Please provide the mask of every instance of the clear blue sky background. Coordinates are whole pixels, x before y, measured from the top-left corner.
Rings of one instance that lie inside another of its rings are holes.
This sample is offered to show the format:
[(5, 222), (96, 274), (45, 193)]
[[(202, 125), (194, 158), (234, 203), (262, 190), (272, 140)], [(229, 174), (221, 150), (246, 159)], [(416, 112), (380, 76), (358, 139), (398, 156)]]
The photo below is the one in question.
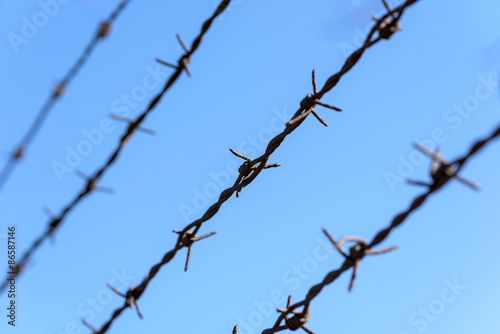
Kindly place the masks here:
[[(431, 139), (433, 131), (441, 132), (443, 154), (451, 160), (466, 151), (473, 141), (489, 133), (499, 122), (498, 74), (500, 50), (499, 3), (495, 1), (439, 2), (424, 0), (409, 8), (402, 19), (403, 32), (369, 50), (360, 61), (323, 100), (345, 109), (342, 113), (316, 108), (330, 125), (327, 129), (310, 117), (273, 154), (269, 162), (282, 164), (281, 168), (264, 171), (238, 198), (232, 197), (200, 232), (218, 231), (217, 235), (194, 245), (189, 271), (184, 273), (185, 249), (156, 276), (140, 300), (144, 321), (129, 309), (112, 327), (109, 333), (229, 333), (235, 324), (241, 325), (241, 334), (257, 333), (273, 325), (277, 313), (266, 308), (284, 307), (288, 293), (297, 301), (329, 271), (338, 267), (343, 259), (326, 247), (320, 227), (326, 227), (335, 236), (358, 235), (369, 239), (423, 190), (396, 181), (391, 188), (386, 179), (387, 172), (397, 175), (402, 159), (409, 160), (412, 142)], [(79, 322), (83, 317), (98, 328), (123, 301), (105, 287), (110, 282), (125, 292), (115, 273), (125, 271), (128, 285), (138, 284), (150, 268), (176, 243), (173, 231), (200, 217), (219, 192), (237, 177), (226, 166), (242, 163), (228, 152), (230, 146), (254, 157), (264, 153), (264, 142), (285, 127), (278, 115), (291, 115), (311, 88), (311, 70), (316, 67), (319, 86), (342, 66), (347, 52), (358, 45), (373, 13), (382, 11), (381, 1), (258, 1), (238, 0), (215, 23), (190, 63), (192, 78), (183, 75), (144, 123), (158, 135), (135, 133), (117, 162), (105, 175), (101, 185), (115, 188), (115, 194), (93, 193), (67, 217), (52, 243), (46, 242), (18, 282), (18, 326), (7, 326), (5, 294), (0, 299), (1, 333), (89, 333)], [(435, 195), (382, 245), (401, 245), (394, 253), (364, 259), (353, 293), (347, 293), (348, 273), (314, 299), (309, 327), (318, 333), (498, 333), (499, 270), (497, 253), (500, 186), (498, 163), (499, 142), (489, 145), (467, 165), (462, 174), (483, 186), (478, 194), (454, 180)], [(101, 43), (53, 110), (22, 163), (0, 195), (0, 233), (15, 223), (19, 250), (24, 251), (45, 228), (48, 219), (41, 209), (46, 206), (57, 213), (85, 183), (73, 173), (65, 173), (60, 181), (53, 169), (54, 162), (65, 163), (68, 148), (75, 150), (86, 138), (82, 131), (98, 130), (100, 122), (125, 104), (119, 98), (137, 91), (158, 57), (175, 63), (182, 51), (174, 35), (179, 32), (189, 44), (215, 8), (215, 1), (133, 1), (117, 20), (110, 35)], [(4, 162), (54, 86), (78, 57), (100, 21), (106, 18), (119, 1), (70, 1), (16, 53), (6, 36), (11, 32), (21, 34), (23, 16), (29, 19), (41, 9), (36, 1), (0, 1), (0, 89), (3, 103), (0, 127), (0, 147)], [(101, 166), (127, 125), (115, 121), (113, 129), (77, 166), (88, 175)], [(401, 172), (419, 180), (428, 178), (429, 161), (419, 162)], [(127, 114), (135, 118), (158, 90), (157, 86)], [(467, 119), (453, 111), (453, 105), (468, 103)], [(6, 269), (6, 244), (1, 238), (0, 267)], [(445, 289), (456, 281), (463, 289), (455, 293)], [(428, 319), (419, 312), (430, 307)], [(220, 186), (214, 185), (213, 175), (218, 174)]]

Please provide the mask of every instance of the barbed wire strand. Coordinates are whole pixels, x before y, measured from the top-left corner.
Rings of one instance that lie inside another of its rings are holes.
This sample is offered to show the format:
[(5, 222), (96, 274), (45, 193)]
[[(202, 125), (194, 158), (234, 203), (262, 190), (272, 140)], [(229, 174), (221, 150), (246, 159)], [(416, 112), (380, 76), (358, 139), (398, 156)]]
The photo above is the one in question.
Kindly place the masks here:
[(55, 104), (65, 91), (66, 88), (87, 61), (97, 45), (101, 40), (109, 34), (112, 25), (115, 20), (131, 0), (122, 0), (110, 15), (107, 20), (103, 21), (99, 26), (94, 36), (85, 48), (83, 52), (74, 64), (59, 83), (54, 88), (52, 92), (43, 105), (28, 130), (22, 138), (0, 173), (0, 192), (17, 165), (25, 155), (27, 147), (29, 146), (41, 128), (44, 122)]
[[(141, 125), (145, 119), (153, 110), (163, 96), (176, 81), (184, 70), (186, 69), (192, 55), (198, 48), (205, 34), (206, 34), (215, 18), (222, 13), (229, 4), (231, 0), (224, 0), (219, 5), (211, 17), (203, 23), (200, 33), (193, 41), (190, 49), (185, 48), (185, 52), (178, 61), (178, 65), (167, 81), (162, 91), (155, 96), (149, 104), (145, 111), (134, 121), (129, 122), (128, 127), (122, 136), (116, 148), (109, 157), (103, 166), (96, 171), (92, 176), (86, 177), (87, 181), (85, 186), (74, 198), (69, 204), (64, 207), (59, 215), (52, 217), (46, 229), (31, 245), (21, 258), (16, 266), (18, 276), (22, 271), (26, 264), (33, 254), (47, 238), (51, 237), (67, 216), (85, 197), (95, 190), (100, 190), (97, 183), (106, 171), (115, 162), (126, 143), (135, 131), (141, 129)], [(0, 292), (4, 292), (8, 284), (4, 282), (0, 287)], [(178, 34), (177, 37), (184, 47), (182, 40)]]
[[(328, 78), (321, 90), (317, 91), (315, 76), (315, 71), (313, 71), (313, 94), (308, 94), (300, 103), (300, 107), (287, 124), (285, 130), (270, 140), (265, 152), (258, 158), (254, 160), (230, 149), (233, 154), (245, 160), (238, 170), (240, 174), (237, 178), (233, 186), (222, 191), (217, 202), (208, 208), (202, 217), (186, 226), (182, 231), (173, 231), (179, 234), (175, 247), (164, 255), (160, 262), (152, 266), (147, 274), (138, 286), (132, 286), (125, 294), (119, 293), (126, 296), (123, 306), (115, 309), (107, 322), (98, 330), (92, 329), (93, 333), (103, 334), (109, 329), (114, 320), (118, 318), (126, 308), (135, 305), (151, 281), (158, 273), (161, 268), (172, 260), (178, 251), (185, 247), (190, 249), (196, 234), (203, 224), (215, 215), (223, 204), (236, 192), (236, 197), (240, 195), (242, 189), (251, 183), (263, 169), (280, 166), (277, 164), (266, 164), (273, 152), (280, 146), (284, 139), (298, 127), (311, 113), (324, 125), (329, 125), (312, 109), (318, 105), (341, 112), (341, 109), (319, 101), (321, 97), (336, 86), (342, 76), (350, 70), (359, 60), (364, 52), (370, 47), (383, 39), (389, 39), (393, 33), (400, 29), (398, 22), (405, 9), (419, 0), (408, 0), (376, 21), (363, 45), (348, 57), (340, 71)], [(188, 252), (187, 263), (189, 260), (190, 250)], [(378, 31), (378, 37), (373, 37)]]
[[(272, 328), (263, 330), (261, 334), (272, 334), (283, 330), (295, 328), (287, 322), (287, 316), (293, 314), (292, 319), (296, 319), (294, 323), (298, 323), (303, 327), (309, 318), (310, 308), (311, 301), (321, 292), (323, 288), (335, 281), (343, 273), (352, 268), (353, 268), (349, 289), (351, 291), (356, 277), (357, 267), (362, 258), (367, 255), (377, 254), (381, 254), (397, 248), (397, 246), (390, 247), (382, 250), (372, 250), (372, 248), (385, 240), (394, 229), (402, 224), (408, 217), (412, 213), (418, 209), (426, 200), (429, 196), (440, 189), (452, 179), (458, 177), (458, 173), (463, 167), (467, 161), (483, 148), (486, 144), (500, 136), (500, 124), (489, 136), (474, 143), (466, 154), (460, 158), (450, 163), (441, 160), (439, 168), (433, 176), (433, 183), (429, 184), (428, 191), (414, 199), (408, 209), (396, 215), (392, 220), (389, 226), (379, 231), (375, 236), (370, 243), (359, 237), (346, 237), (336, 241), (327, 230), (322, 229), (338, 251), (345, 259), (341, 266), (337, 269), (329, 272), (324, 278), (322, 282), (311, 287), (303, 301), (288, 306), (286, 310), (278, 309), (281, 313)], [(348, 254), (341, 249), (341, 245), (346, 242), (354, 242), (357, 244), (350, 249)], [(305, 308), (301, 311), (296, 309), (303, 306)], [(282, 320), (285, 320), (285, 324), (281, 326)], [(307, 311), (307, 318), (305, 315)]]

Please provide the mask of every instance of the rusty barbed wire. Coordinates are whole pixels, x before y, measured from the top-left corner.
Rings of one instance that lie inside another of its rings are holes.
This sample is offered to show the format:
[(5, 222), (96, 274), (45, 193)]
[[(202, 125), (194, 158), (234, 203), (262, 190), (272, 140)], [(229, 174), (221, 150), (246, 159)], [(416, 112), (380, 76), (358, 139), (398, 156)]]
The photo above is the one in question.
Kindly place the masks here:
[(110, 15), (107, 20), (101, 22), (94, 36), (85, 48), (83, 52), (74, 64), (59, 83), (56, 84), (52, 92), (36, 116), (33, 122), (12, 153), (6, 164), (0, 173), (0, 192), (19, 162), (25, 156), (26, 150), (40, 129), (55, 103), (65, 91), (69, 84), (89, 58), (99, 41), (108, 35), (115, 20), (131, 0), (122, 0)]
[[(321, 90), (317, 90), (315, 73), (313, 69), (312, 76), (313, 94), (308, 94), (300, 103), (300, 107), (290, 120), (282, 132), (270, 140), (264, 153), (256, 159), (249, 158), (230, 148), (231, 153), (245, 160), (238, 170), (239, 174), (233, 186), (222, 191), (217, 202), (208, 208), (201, 218), (189, 224), (180, 231), (173, 231), (179, 235), (174, 248), (167, 252), (159, 262), (151, 267), (148, 273), (139, 285), (129, 289), (126, 294), (136, 302), (142, 295), (146, 288), (162, 267), (171, 261), (180, 249), (188, 247), (188, 262), (192, 243), (187, 244), (182, 241), (186, 238), (195, 238), (203, 223), (207, 221), (215, 215), (223, 204), (235, 193), (239, 196), (242, 189), (250, 184), (260, 173), (264, 169), (280, 166), (277, 164), (267, 164), (268, 159), (288, 135), (294, 131), (311, 113), (324, 125), (328, 125), (313, 108), (317, 105), (338, 111), (342, 109), (323, 103), (320, 99), (337, 84), (342, 76), (346, 73), (358, 62), (365, 50), (383, 39), (389, 39), (399, 28), (399, 20), (405, 9), (419, 0), (408, 0), (401, 5), (387, 13), (375, 22), (362, 46), (348, 57), (340, 71), (328, 78)], [(114, 320), (118, 318), (126, 308), (132, 306), (127, 298), (124, 305), (114, 310), (111, 316), (100, 329), (96, 331), (92, 326), (93, 333), (103, 334), (109, 329)], [(308, 309), (287, 320), (289, 325), (296, 329), (301, 328), (308, 331), (303, 325), (308, 320)], [(283, 318), (292, 312), (287, 309), (282, 315)], [(374, 37), (377, 32), (378, 36)]]
[[(66, 217), (87, 195), (96, 190), (100, 190), (109, 192), (110, 188), (100, 187), (96, 184), (106, 171), (115, 161), (126, 143), (131, 137), (136, 130), (150, 132), (151, 130), (144, 129), (140, 126), (145, 119), (158, 103), (163, 96), (176, 81), (184, 70), (186, 69), (192, 55), (198, 48), (204, 36), (207, 32), (215, 18), (222, 13), (229, 4), (231, 0), (223, 0), (219, 5), (211, 17), (204, 22), (200, 32), (193, 41), (190, 50), (186, 47), (179, 35), (177, 35), (185, 52), (178, 60), (178, 65), (167, 81), (162, 91), (153, 98), (144, 112), (139, 115), (137, 119), (133, 120), (127, 119), (119, 119), (126, 121), (129, 125), (119, 141), (118, 145), (101, 168), (100, 168), (91, 176), (80, 173), (87, 182), (83, 189), (79, 192), (71, 202), (63, 208), (60, 214), (56, 216), (53, 214), (45, 232), (40, 235), (31, 245), (16, 265), (18, 276), (22, 271), (22, 269), (33, 254), (41, 245), (45, 239), (52, 237), (55, 231), (61, 224)], [(5, 291), (7, 284), (4, 282), (0, 287), (0, 292)], [(181, 239), (189, 233), (184, 230), (178, 239)], [(184, 239), (183, 246), (189, 246), (189, 239)], [(191, 241), (191, 243), (200, 239), (195, 237), (194, 232), (191, 237), (197, 239)]]
[[(323, 231), (337, 250), (345, 259), (341, 266), (337, 269), (329, 272), (324, 278), (322, 282), (311, 287), (304, 300), (293, 305), (288, 305), (286, 310), (278, 309), (281, 314), (279, 316), (273, 327), (263, 330), (261, 334), (272, 334), (286, 329), (295, 330), (295, 327), (287, 323), (287, 316), (294, 313), (294, 317), (305, 312), (310, 312), (310, 302), (321, 292), (323, 288), (335, 281), (343, 273), (353, 268), (353, 272), (351, 278), (348, 291), (352, 290), (356, 276), (360, 261), (367, 255), (382, 254), (398, 248), (395, 246), (380, 250), (373, 250), (373, 248), (385, 240), (393, 230), (404, 222), (408, 216), (419, 208), (426, 200), (429, 196), (440, 189), (452, 179), (456, 179), (461, 182), (463, 181), (458, 177), (458, 173), (463, 167), (467, 161), (488, 143), (500, 136), (500, 125), (489, 135), (489, 136), (474, 143), (466, 154), (451, 163), (439, 158), (437, 170), (432, 174), (432, 182), (424, 185), (428, 187), (428, 191), (414, 199), (408, 209), (396, 215), (392, 220), (389, 226), (379, 231), (369, 244), (361, 237), (344, 237), (337, 242), (325, 228)], [(354, 246), (350, 247), (348, 254), (341, 247), (344, 242), (355, 242)], [(303, 311), (296, 310), (301, 307), (305, 307)], [(285, 324), (281, 326), (282, 320), (285, 320)], [(432, 158), (436, 155), (427, 154)]]

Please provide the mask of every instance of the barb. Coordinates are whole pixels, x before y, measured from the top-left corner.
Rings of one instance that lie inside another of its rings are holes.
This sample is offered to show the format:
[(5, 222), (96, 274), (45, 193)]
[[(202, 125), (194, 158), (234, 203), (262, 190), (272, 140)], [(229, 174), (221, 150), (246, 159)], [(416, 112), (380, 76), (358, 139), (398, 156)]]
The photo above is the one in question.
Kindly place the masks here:
[[(272, 334), (287, 329), (294, 329), (284, 326), (280, 326), (281, 321), (286, 320), (286, 315), (291, 313), (295, 314), (297, 308), (304, 306), (309, 306), (312, 300), (321, 292), (323, 288), (335, 281), (341, 274), (353, 268), (349, 290), (351, 292), (361, 259), (367, 255), (373, 255), (386, 253), (397, 248), (399, 246), (394, 246), (380, 250), (371, 249), (384, 241), (394, 229), (403, 223), (409, 215), (418, 209), (426, 200), (429, 196), (440, 189), (452, 179), (457, 176), (456, 174), (442, 172), (444, 173), (434, 173), (433, 178), (434, 182), (428, 187), (428, 191), (414, 199), (408, 209), (396, 215), (393, 219), (389, 226), (379, 231), (369, 244), (361, 237), (344, 237), (337, 242), (325, 228), (323, 231), (334, 246), (344, 258), (344, 261), (338, 269), (331, 271), (326, 275), (322, 282), (311, 287), (303, 301), (287, 307), (287, 311), (281, 314), (273, 327), (263, 331), (262, 334)], [(461, 170), (467, 161), (488, 143), (500, 136), (500, 124), (488, 137), (474, 143), (466, 154), (462, 157), (448, 164), (448, 166), (456, 166), (455, 173)], [(348, 255), (343, 251), (341, 247), (344, 242), (356, 242), (355, 246), (351, 247)]]
[(135, 307), (139, 317), (140, 318), (142, 319), (143, 317), (140, 311), (137, 301), (135, 297), (135, 286), (131, 286), (129, 290), (128, 290), (126, 294), (123, 294), (115, 288), (112, 285), (108, 284), (108, 287), (114, 292), (120, 296), (124, 298), (125, 298), (126, 302), (130, 307), (131, 308)]
[[(267, 165), (268, 159), (290, 133), (300, 126), (317, 104), (337, 111), (341, 109), (321, 102), (321, 98), (328, 92), (336, 86), (342, 76), (350, 70), (360, 59), (363, 53), (370, 47), (382, 40), (382, 36), (375, 36), (379, 29), (381, 23), (391, 15), (397, 15), (395, 21), (398, 22), (404, 10), (419, 0), (407, 0), (406, 2), (378, 20), (370, 31), (365, 41), (361, 47), (348, 57), (340, 71), (328, 78), (321, 90), (317, 91), (314, 70), (312, 74), (314, 95), (308, 93), (300, 104), (300, 108), (295, 113), (282, 132), (270, 140), (264, 153), (256, 159), (252, 159), (230, 148), (233, 154), (245, 160), (238, 170), (240, 174), (232, 186), (222, 191), (217, 202), (208, 208), (202, 217), (191, 223), (178, 232), (179, 236), (174, 248), (167, 252), (159, 262), (151, 267), (148, 273), (139, 285), (135, 288), (136, 296), (138, 300), (151, 281), (158, 273), (161, 268), (172, 260), (179, 250), (183, 248), (182, 236), (190, 231), (194, 237), (202, 225), (216, 214), (222, 205), (235, 193), (239, 196), (242, 189), (250, 184), (260, 173), (263, 169), (278, 166), (278, 164)], [(105, 333), (109, 328), (114, 320), (118, 318), (127, 307), (126, 303), (114, 311), (109, 319), (98, 332), (100, 334)], [(304, 317), (299, 321), (297, 317), (293, 322), (294, 328), (306, 318), (307, 309), (304, 309)], [(179, 66), (175, 66), (178, 72), (184, 70)], [(299, 306), (292, 306), (294, 310)], [(284, 317), (283, 313), (280, 317)]]
[[(396, 31), (401, 30), (398, 20), (400, 14), (396, 14), (391, 8), (389, 4), (386, 0), (382, 0), (385, 8), (390, 13), (391, 19), (386, 18), (379, 24), (378, 28), (379, 36), (385, 39), (389, 39)], [(380, 20), (375, 16), (372, 18), (377, 21)]]
[[(245, 160), (245, 162), (239, 167), (238, 171), (240, 174), (237, 179), (235, 183), (239, 185), (236, 194), (237, 199), (240, 196), (242, 188), (242, 181), (245, 181), (249, 176), (251, 172), (257, 169), (258, 164), (254, 163), (252, 159), (230, 148), (229, 150), (236, 156)], [(276, 163), (274, 164), (268, 164), (264, 165), (263, 169), (273, 168), (281, 166), (280, 164)]]
[[(310, 315), (310, 308), (309, 304), (304, 305), (304, 310), (300, 311), (291, 309), (292, 303), (292, 296), (290, 295), (287, 301), (287, 309), (282, 309), (280, 308), (276, 310), (281, 313), (280, 319), (282, 317), (286, 324), (280, 326), (281, 320), (275, 324), (275, 327), (282, 329), (280, 330), (288, 329), (294, 331), (301, 329), (310, 334), (316, 334), (312, 330), (308, 328), (305, 324), (309, 319)], [(294, 315), (290, 319), (290, 314)]]
[(195, 242), (206, 238), (217, 233), (216, 231), (204, 235), (200, 237), (195, 237), (193, 232), (191, 228), (190, 230), (189, 230), (185, 232), (174, 230), (173, 232), (180, 235), (181, 240), (180, 245), (188, 248), (188, 251), (185, 266), (185, 271), (187, 271), (189, 264), (191, 253), (193, 243)]
[[(83, 189), (78, 193), (70, 203), (63, 208), (58, 216), (52, 218), (47, 227), (46, 231), (39, 236), (22, 256), (16, 266), (18, 275), (22, 272), (24, 265), (45, 240), (54, 234), (55, 230), (59, 227), (66, 217), (84, 198), (97, 189), (96, 185), (106, 171), (115, 163), (125, 144), (135, 131), (141, 129), (140, 126), (146, 118), (154, 109), (164, 95), (180, 76), (184, 68), (179, 66), (170, 76), (161, 92), (153, 98), (144, 112), (138, 116), (136, 120), (130, 122), (126, 130), (119, 141), (118, 145), (101, 168), (100, 168), (91, 176), (85, 176), (87, 183)], [(203, 23), (200, 33), (193, 41), (190, 49), (184, 50), (186, 51), (180, 58), (179, 62), (183, 62), (183, 59), (190, 59), (191, 55), (197, 50), (205, 34), (206, 34), (215, 18), (227, 7), (231, 0), (223, 0), (217, 8), (213, 15)], [(7, 286), (4, 280), (0, 288), (0, 292), (4, 292)], [(194, 236), (198, 230), (196, 228), (192, 235)], [(182, 231), (187, 232), (187, 229)]]
[(45, 102), (28, 130), (22, 138), (4, 167), (0, 173), (0, 192), (14, 170), (17, 165), (25, 155), (26, 150), (35, 137), (55, 104), (65, 91), (69, 84), (87, 61), (97, 45), (102, 39), (108, 35), (115, 20), (131, 0), (122, 0), (110, 15), (107, 20), (102, 22), (99, 26), (94, 36), (85, 48), (83, 52), (61, 81), (55, 85), (52, 93)]
[(436, 148), (435, 152), (431, 152), (421, 145), (415, 142), (414, 146), (419, 150), (428, 156), (432, 158), (432, 162), (430, 171), (430, 175), (433, 179), (433, 183), (428, 183), (420, 181), (409, 179), (406, 181), (410, 184), (425, 186), (430, 187), (439, 180), (441, 173), (445, 173), (456, 179), (466, 185), (477, 191), (481, 188), (472, 182), (462, 177), (454, 170), (449, 162), (445, 160), (440, 157), (440, 148)]
[[(338, 242), (334, 240), (330, 233), (324, 228), (323, 231), (332, 243), (334, 246), (345, 259), (353, 262), (353, 271), (350, 282), (348, 290), (352, 291), (357, 273), (359, 265), (360, 260), (366, 255), (373, 255), (386, 253), (390, 251), (394, 250), (398, 248), (398, 246), (394, 246), (386, 248), (381, 250), (375, 251), (367, 248), (367, 243), (363, 238), (350, 236), (341, 238)], [(346, 254), (341, 247), (345, 242), (354, 242), (357, 244), (349, 249), (349, 254)]]
[(82, 320), (82, 323), (93, 332), (91, 333), (94, 334), (98, 332), (96, 328), (95, 328), (85, 320)]
[[(110, 117), (116, 120), (123, 121), (129, 124), (129, 126), (135, 122), (135, 121), (129, 118), (128, 118), (114, 114), (111, 114)], [(139, 126), (137, 126), (136, 130), (140, 131), (153, 135), (157, 133), (153, 130)]]
[(188, 64), (191, 60), (191, 57), (189, 53), (189, 50), (179, 34), (176, 35), (176, 36), (181, 46), (185, 52), (186, 56), (179, 59), (178, 64), (179, 65), (175, 65), (161, 59), (157, 58), (156, 61), (163, 65), (176, 69), (185, 70), (188, 76), (191, 76), (191, 73), (189, 69)]

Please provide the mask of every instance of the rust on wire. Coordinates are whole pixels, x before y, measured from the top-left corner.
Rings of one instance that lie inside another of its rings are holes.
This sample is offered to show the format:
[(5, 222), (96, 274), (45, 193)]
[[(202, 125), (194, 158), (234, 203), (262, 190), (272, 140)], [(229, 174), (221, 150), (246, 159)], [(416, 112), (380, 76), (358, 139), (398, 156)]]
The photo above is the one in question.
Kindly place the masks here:
[[(274, 326), (283, 329), (288, 329), (294, 331), (301, 329), (310, 334), (316, 334), (304, 324), (308, 322), (310, 315), (310, 305), (307, 303), (302, 311), (295, 309), (291, 310), (292, 301), (292, 297), (290, 294), (287, 301), (287, 309), (278, 308), (277, 310), (282, 316), (284, 318), (285, 324), (280, 326), (280, 323), (278, 323)], [(290, 318), (290, 313), (294, 315)]]
[(387, 17), (381, 21), (375, 16), (372, 18), (376, 21), (379, 21), (377, 29), (380, 37), (384, 39), (388, 39), (397, 31), (402, 30), (399, 21), (399, 14), (395, 14), (386, 0), (382, 0), (385, 8), (390, 13), (390, 17)]
[[(18, 274), (20, 274), (24, 265), (47, 238), (53, 235), (55, 231), (61, 224), (67, 216), (83, 199), (94, 191), (100, 189), (96, 185), (106, 171), (115, 163), (125, 144), (135, 131), (138, 130), (146, 118), (154, 109), (164, 95), (178, 79), (185, 68), (183, 67), (177, 67), (166, 82), (163, 88), (150, 102), (146, 109), (133, 122), (129, 122), (129, 126), (121, 137), (117, 146), (102, 166), (90, 176), (85, 176), (87, 183), (83, 189), (62, 209), (60, 213), (49, 222), (45, 231), (33, 242), (25, 253), (21, 257), (17, 265)], [(213, 15), (203, 23), (201, 30), (192, 43), (189, 50), (183, 42), (181, 44), (185, 52), (180, 58), (179, 63), (184, 62), (184, 60), (191, 59), (191, 55), (198, 49), (203, 38), (210, 28), (215, 19), (229, 4), (231, 0), (224, 0), (219, 5)], [(5, 291), (8, 282), (4, 281), (0, 287), (0, 292)], [(199, 230), (196, 227), (194, 234)], [(117, 313), (122, 313), (123, 309)], [(178, 37), (181, 42), (183, 40)], [(187, 229), (182, 231), (187, 232)], [(111, 188), (104, 188), (108, 190)]]
[(101, 23), (93, 37), (75, 63), (66, 74), (60, 82), (56, 84), (51, 94), (41, 108), (28, 130), (22, 138), (4, 167), (0, 173), (0, 192), (3, 187), (19, 162), (24, 155), (27, 148), (31, 143), (40, 129), (51, 110), (54, 105), (66, 90), (66, 88), (87, 61), (98, 43), (101, 39), (109, 34), (112, 25), (114, 21), (131, 0), (122, 0), (105, 22)]
[(53, 90), (53, 97), (56, 98), (60, 97), (65, 91), (66, 89), (66, 84), (64, 83), (60, 83), (56, 84)]
[(300, 114), (296, 117), (291, 119), (286, 125), (292, 125), (297, 122), (302, 120), (308, 116), (309, 112), (313, 114), (313, 115), (319, 122), (325, 126), (328, 126), (328, 123), (322, 119), (318, 113), (313, 109), (316, 104), (339, 112), (343, 110), (342, 109), (325, 103), (319, 100), (319, 98), (314, 98), (318, 93), (316, 79), (316, 72), (313, 68), (312, 75), (312, 81), (314, 96), (311, 94), (307, 94), (305, 98), (301, 101), (300, 106), (307, 112)]
[[(230, 148), (229, 150), (236, 156), (245, 160), (245, 162), (239, 167), (238, 171), (240, 175), (237, 178), (236, 182), (239, 186), (236, 194), (236, 198), (240, 196), (242, 188), (242, 182), (247, 179), (248, 179), (251, 172), (257, 169), (258, 164), (253, 163), (252, 159)], [(280, 164), (277, 163), (273, 164), (266, 164), (263, 169), (273, 168), (281, 166)]]
[(99, 31), (99, 36), (100, 38), (104, 37), (108, 35), (111, 29), (111, 24), (108, 22), (103, 22), (100, 24)]
[(208, 233), (200, 237), (196, 237), (194, 232), (193, 232), (191, 228), (190, 230), (184, 232), (182, 231), (173, 230), (173, 232), (179, 235), (180, 239), (180, 245), (188, 248), (187, 256), (185, 266), (185, 271), (187, 271), (189, 264), (191, 253), (193, 243), (195, 242), (206, 238), (217, 233), (216, 231)]
[[(352, 262), (353, 270), (348, 290), (352, 291), (355, 281), (360, 261), (366, 255), (373, 255), (386, 253), (390, 251), (394, 250), (398, 248), (398, 246), (394, 246), (390, 247), (380, 250), (376, 251), (368, 249), (366, 241), (362, 237), (357, 237), (349, 236), (341, 238), (339, 241), (335, 241), (332, 235), (324, 228), (323, 231), (334, 246), (345, 259)], [(349, 254), (345, 253), (341, 246), (347, 242), (354, 242), (357, 244), (349, 248)]]

